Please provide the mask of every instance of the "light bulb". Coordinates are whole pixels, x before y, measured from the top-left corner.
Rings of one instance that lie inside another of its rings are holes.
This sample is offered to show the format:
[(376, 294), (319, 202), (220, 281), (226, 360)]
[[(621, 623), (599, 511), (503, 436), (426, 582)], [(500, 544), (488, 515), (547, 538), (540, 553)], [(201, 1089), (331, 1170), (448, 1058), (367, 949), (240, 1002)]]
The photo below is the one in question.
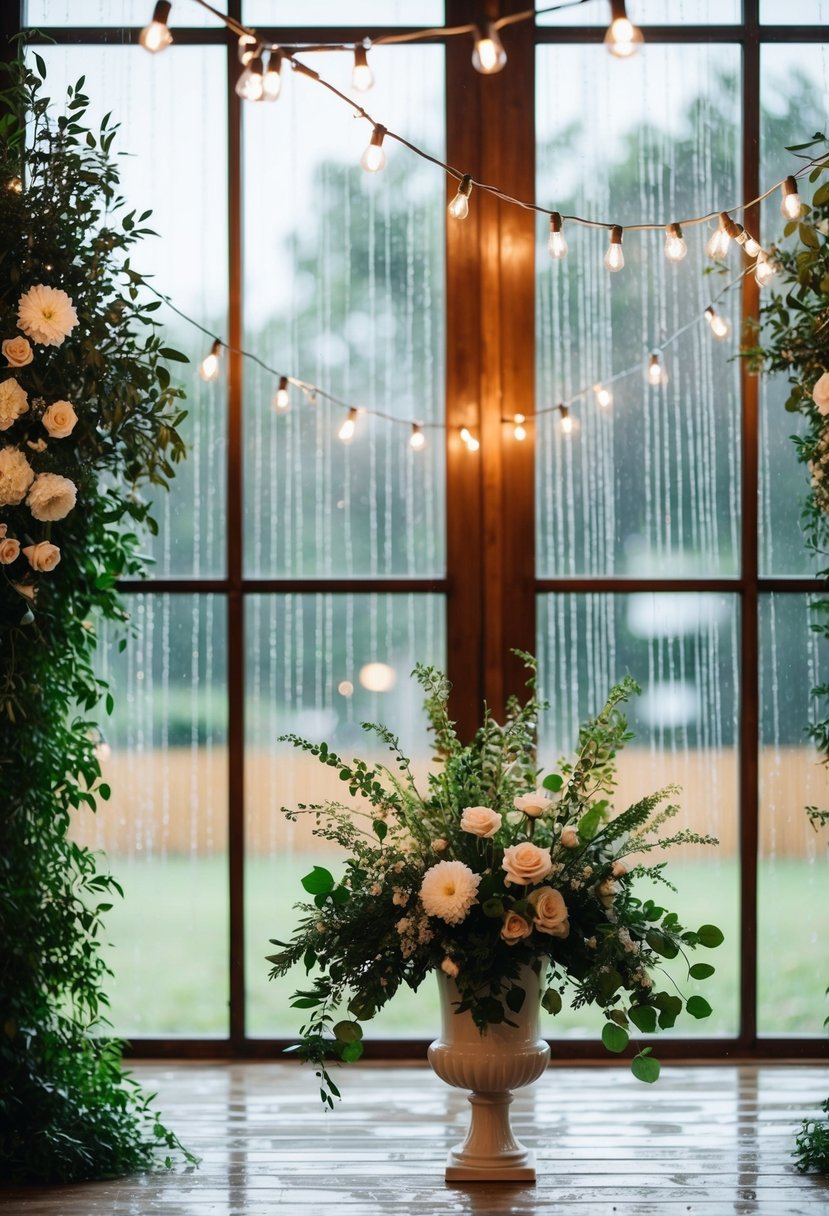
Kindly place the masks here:
[(727, 225), (729, 218), (727, 213), (722, 212), (719, 217), (719, 226), (707, 241), (706, 250), (708, 256), (715, 260), (723, 260), (727, 257), (730, 241)]
[(473, 67), (482, 74), (495, 74), (503, 69), (507, 61), (507, 57), (496, 28), (493, 23), (488, 23), (484, 29), (476, 28), (475, 33), (475, 40), (472, 58)]
[(801, 212), (801, 200), (798, 192), (796, 180), (793, 176), (788, 176), (782, 184), (782, 189), (783, 195), (781, 205), (781, 212), (784, 217), (791, 220), (796, 220), (800, 218)]
[(611, 0), (611, 22), (605, 35), (604, 42), (609, 52), (615, 57), (625, 59), (634, 55), (644, 40), (641, 30), (632, 23), (627, 17), (625, 0)]
[(237, 53), (239, 62), (243, 67), (248, 65), (255, 55), (258, 43), (256, 38), (252, 34), (244, 33), (239, 38), (237, 46)]
[(713, 337), (718, 340), (724, 340), (728, 338), (733, 330), (730, 322), (727, 318), (716, 312), (713, 306), (708, 306), (705, 310), (704, 314), (709, 324)]
[(200, 364), (198, 371), (199, 377), (207, 383), (215, 380), (219, 377), (220, 367), (221, 343), (218, 339), (213, 342), (210, 351)]
[(464, 427), (460, 431), (460, 437), (470, 452), (475, 452), (479, 450), (480, 444), (478, 440), (470, 434), (468, 428)]
[(678, 262), (684, 259), (688, 252), (687, 244), (682, 233), (681, 226), (676, 223), (670, 223), (666, 228), (665, 254), (667, 259), (673, 262)]
[(471, 189), (472, 181), (471, 176), (467, 174), (462, 177), (459, 189), (451, 201), (448, 208), (449, 215), (456, 219), (463, 219), (468, 216), (469, 208), (468, 200)]
[(167, 24), (172, 5), (166, 0), (159, 0), (154, 9), (152, 20), (141, 32), (139, 36), (139, 43), (143, 48), (152, 53), (156, 53), (163, 50), (174, 41)]
[(514, 418), (513, 436), (518, 442), (526, 440), (527, 431), (524, 425), (525, 417), (522, 413), (515, 413)]
[(764, 252), (758, 256), (755, 268), (755, 279), (759, 286), (764, 287), (773, 279), (777, 272), (777, 267)]
[(282, 55), (279, 50), (272, 50), (269, 56), (267, 69), (264, 73), (262, 85), (263, 89), (263, 100), (274, 101), (279, 97), (281, 90), (281, 77)]
[(600, 384), (594, 385), (594, 392), (596, 397), (596, 401), (599, 406), (603, 408), (609, 408), (613, 403), (613, 395), (611, 391)]
[(23, 182), (19, 176), (14, 176), (6, 182), (6, 187), (10, 192), (17, 193), (22, 193), (23, 189)]
[(618, 225), (614, 225), (611, 230), (609, 245), (604, 257), (604, 265), (607, 270), (611, 272), (616, 272), (620, 270), (624, 267), (624, 256), (622, 248), (622, 241), (623, 231), (622, 227)]
[(668, 379), (665, 370), (661, 363), (659, 353), (653, 352), (649, 357), (649, 361), (646, 376), (648, 383), (652, 386), (656, 387), (667, 384)]
[(550, 221), (548, 243), (548, 250), (550, 257), (557, 260), (564, 257), (568, 252), (568, 246), (565, 238), (563, 234), (563, 221), (561, 215), (554, 211), (550, 216)]
[(753, 237), (749, 235), (744, 244), (744, 249), (747, 256), (751, 258), (756, 258), (760, 253), (762, 248), (759, 242)]
[(352, 86), (356, 91), (365, 92), (371, 89), (374, 83), (374, 76), (367, 60), (367, 50), (365, 46), (357, 45), (354, 49), (354, 63), (352, 71)]
[(357, 412), (356, 407), (350, 407), (347, 417), (340, 427), (338, 433), (338, 438), (345, 444), (349, 444), (353, 438), (355, 432)]
[(241, 99), (249, 101), (261, 101), (264, 96), (263, 63), (261, 53), (253, 56), (241, 74), (235, 86), (235, 92)]
[(284, 412), (289, 408), (290, 402), (288, 387), (288, 380), (287, 376), (281, 376), (278, 383), (278, 387), (273, 399), (272, 403), (274, 410)]
[(385, 153), (382, 146), (384, 137), (386, 133), (386, 128), (380, 125), (376, 125), (373, 130), (370, 142), (363, 154), (360, 162), (363, 169), (368, 172), (376, 172), (381, 170), (385, 167), (386, 161)]
[(413, 423), (409, 441), (409, 445), (412, 449), (417, 451), (422, 450), (425, 446), (426, 441), (420, 424)]
[(562, 434), (567, 435), (571, 434), (573, 427), (573, 422), (570, 416), (568, 407), (561, 403), (558, 407), (560, 418), (560, 429)]

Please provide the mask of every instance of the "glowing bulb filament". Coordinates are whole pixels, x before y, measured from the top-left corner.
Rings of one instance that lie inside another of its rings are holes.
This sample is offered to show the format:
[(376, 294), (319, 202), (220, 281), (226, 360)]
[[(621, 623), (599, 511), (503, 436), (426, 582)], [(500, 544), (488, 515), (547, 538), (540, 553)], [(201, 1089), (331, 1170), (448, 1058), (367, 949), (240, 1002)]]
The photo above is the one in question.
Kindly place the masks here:
[(282, 55), (279, 50), (272, 50), (269, 56), (268, 65), (263, 77), (263, 100), (274, 101), (279, 98), (282, 82), (281, 77)]
[(612, 391), (598, 383), (594, 388), (597, 404), (603, 408), (609, 408), (613, 403)]
[(527, 434), (526, 428), (524, 424), (526, 420), (522, 413), (516, 413), (513, 420), (514, 424), (513, 433), (515, 440), (520, 441), (525, 441)]
[(682, 260), (686, 257), (688, 250), (687, 244), (683, 236), (680, 224), (673, 223), (666, 226), (665, 254), (667, 259), (673, 262), (678, 262)]
[(560, 213), (553, 211), (550, 217), (548, 245), (548, 250), (550, 257), (556, 260), (563, 258), (568, 252), (568, 246), (563, 233), (563, 221)]
[(247, 66), (254, 57), (256, 53), (257, 41), (253, 35), (245, 33), (239, 37), (237, 48), (237, 53), (239, 62), (243, 67)]
[(604, 38), (604, 43), (608, 50), (614, 57), (623, 59), (631, 57), (635, 53), (644, 40), (641, 30), (632, 23), (627, 17), (625, 0), (611, 0), (611, 22)]
[(777, 272), (777, 266), (768, 257), (765, 252), (761, 252), (757, 259), (755, 270), (755, 278), (759, 286), (765, 286), (773, 279)]
[(468, 215), (469, 207), (468, 200), (472, 184), (471, 176), (467, 174), (463, 176), (458, 190), (448, 207), (449, 215), (456, 219), (465, 219)]
[(374, 83), (374, 76), (367, 60), (367, 50), (365, 46), (357, 45), (354, 49), (354, 63), (352, 71), (352, 86), (356, 91), (365, 92), (371, 89)]
[(363, 169), (368, 172), (377, 172), (383, 169), (386, 163), (386, 159), (382, 144), (386, 133), (386, 128), (379, 124), (374, 127), (370, 141), (363, 154), (360, 162)]
[(731, 222), (727, 214), (723, 212), (719, 217), (719, 225), (707, 242), (706, 249), (708, 256), (715, 260), (723, 260), (727, 257), (730, 241), (727, 225)]
[(502, 70), (506, 63), (507, 57), (497, 30), (493, 23), (488, 23), (484, 30), (476, 29), (475, 34), (475, 41), (472, 58), (472, 64), (477, 71), (483, 74), (494, 74)]
[(654, 351), (649, 357), (649, 361), (647, 371), (647, 381), (651, 386), (658, 387), (666, 384), (668, 380), (665, 370), (661, 363), (659, 353)]
[(728, 338), (732, 329), (730, 321), (725, 317), (717, 313), (712, 306), (708, 306), (705, 310), (704, 314), (709, 324), (713, 337), (718, 340), (724, 340)]
[(568, 406), (561, 404), (557, 407), (560, 415), (560, 430), (563, 435), (571, 435), (573, 427), (573, 422), (570, 416)]
[(207, 383), (215, 380), (219, 377), (220, 367), (221, 343), (218, 339), (213, 342), (210, 351), (200, 364), (198, 371), (199, 377)]
[(782, 184), (782, 193), (781, 212), (784, 217), (790, 220), (796, 220), (800, 218), (801, 212), (801, 200), (798, 192), (796, 180), (793, 176), (788, 176)]
[(345, 444), (349, 444), (354, 436), (356, 424), (357, 412), (356, 407), (350, 407), (347, 417), (339, 429), (338, 434), (338, 438)]
[(272, 402), (274, 410), (284, 412), (289, 408), (290, 402), (288, 387), (288, 380), (287, 376), (281, 376), (279, 380), (278, 387)]
[(139, 43), (143, 48), (152, 53), (156, 53), (163, 50), (174, 41), (167, 25), (172, 4), (165, 0), (159, 0), (154, 9), (152, 20), (141, 32), (139, 36)]
[(236, 94), (242, 99), (248, 101), (261, 101), (264, 97), (264, 84), (263, 61), (260, 53), (252, 57), (240, 76), (235, 87)]
[(409, 441), (409, 445), (413, 450), (418, 451), (422, 450), (425, 446), (426, 440), (420, 424), (413, 423)]
[(622, 247), (623, 230), (621, 226), (615, 224), (611, 230), (608, 248), (604, 257), (604, 265), (607, 270), (611, 272), (616, 272), (622, 269), (625, 263)]

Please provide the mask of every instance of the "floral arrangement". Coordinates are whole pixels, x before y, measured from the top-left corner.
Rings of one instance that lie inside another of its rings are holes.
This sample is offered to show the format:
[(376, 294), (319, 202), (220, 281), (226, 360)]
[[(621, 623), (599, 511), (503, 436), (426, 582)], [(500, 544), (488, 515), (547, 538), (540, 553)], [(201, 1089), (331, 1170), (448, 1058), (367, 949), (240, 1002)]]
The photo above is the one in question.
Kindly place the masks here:
[[(282, 809), (289, 819), (311, 814), (316, 837), (339, 844), (346, 852), (342, 878), (317, 865), (301, 882), (313, 901), (299, 905), (300, 921), (292, 938), (270, 957), (272, 979), (299, 963), (316, 975), (311, 986), (294, 993), (293, 1007), (309, 1011), (296, 1051), (317, 1068), (324, 1104), (339, 1094), (325, 1064), (329, 1060), (354, 1061), (362, 1055), (362, 1026), (405, 985), (416, 990), (428, 973), (439, 969), (456, 979), (461, 1011), (468, 1010), (482, 1033), (519, 1011), (526, 996), (517, 979), (524, 964), (542, 970), (543, 1008), (555, 1015), (569, 987), (575, 1007), (597, 1004), (607, 1016), (602, 1037), (607, 1050), (620, 1053), (628, 1047), (630, 1025), (647, 1034), (673, 1026), (683, 1008), (696, 1019), (710, 1015), (711, 1007), (699, 994), (685, 999), (654, 984), (653, 969), (691, 948), (719, 946), (724, 935), (712, 924), (688, 931), (673, 912), (635, 894), (635, 880), (643, 875), (667, 884), (663, 863), (648, 864), (647, 853), (683, 843), (716, 844), (715, 839), (686, 830), (662, 835), (663, 826), (677, 813), (673, 787), (649, 795), (617, 814), (611, 809), (616, 753), (630, 737), (621, 706), (638, 688), (629, 677), (613, 688), (601, 713), (581, 727), (575, 758), (542, 778), (536, 763), (536, 727), (541, 705), (536, 694), (534, 659), (521, 655), (530, 670), (528, 701), (510, 700), (503, 725), (488, 712), (470, 745), (462, 745), (448, 716), (449, 681), (432, 667), (416, 666), (414, 674), (425, 691), (427, 715), (440, 766), (421, 793), (397, 738), (383, 726), (363, 724), (390, 747), (392, 766), (343, 760), (326, 746), (291, 735), (282, 737), (336, 769), (352, 796), (362, 796), (365, 809), (355, 811), (333, 802)], [(657, 1079), (660, 1067), (647, 1045), (632, 1059), (633, 1074), (648, 1083)], [(689, 976), (702, 980), (715, 971), (708, 963), (690, 965)]]

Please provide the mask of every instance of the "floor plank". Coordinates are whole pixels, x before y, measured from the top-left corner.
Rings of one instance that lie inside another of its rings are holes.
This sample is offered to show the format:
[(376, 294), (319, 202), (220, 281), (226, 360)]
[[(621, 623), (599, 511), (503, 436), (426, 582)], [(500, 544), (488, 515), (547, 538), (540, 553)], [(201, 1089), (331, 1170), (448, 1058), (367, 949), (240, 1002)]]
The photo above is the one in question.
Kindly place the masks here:
[(829, 1181), (796, 1173), (790, 1151), (802, 1118), (815, 1115), (829, 1092), (827, 1069), (797, 1065), (665, 1067), (658, 1085), (645, 1087), (617, 1068), (551, 1068), (537, 1085), (516, 1095), (512, 1121), (517, 1136), (537, 1151), (538, 1183), (533, 1187), (504, 1184), (445, 1185), (442, 1177), (446, 1149), (464, 1137), (468, 1106), (464, 1094), (447, 1088), (426, 1067), (356, 1066), (342, 1074), (343, 1102), (328, 1115), (319, 1107), (313, 1076), (290, 1064), (199, 1064), (135, 1064), (134, 1075), (157, 1096), (166, 1121), (202, 1159), (198, 1170), (163, 1171), (111, 1182), (65, 1187), (0, 1189), (0, 1208), (5, 1216), (287, 1216), (335, 1210), (340, 1216), (444, 1216), (522, 1216), (565, 1211), (590, 1216), (829, 1216)]

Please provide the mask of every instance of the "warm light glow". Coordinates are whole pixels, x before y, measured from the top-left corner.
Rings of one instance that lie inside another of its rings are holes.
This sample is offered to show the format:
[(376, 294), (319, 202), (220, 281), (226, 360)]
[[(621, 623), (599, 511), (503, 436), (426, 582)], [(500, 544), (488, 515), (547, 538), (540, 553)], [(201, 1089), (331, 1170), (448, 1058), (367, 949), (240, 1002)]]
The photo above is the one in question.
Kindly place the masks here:
[(273, 408), (277, 411), (284, 412), (289, 408), (290, 402), (288, 387), (288, 377), (282, 376), (279, 381), (278, 387), (272, 402)]
[(472, 180), (470, 175), (464, 175), (457, 192), (449, 204), (448, 210), (450, 216), (456, 219), (463, 219), (468, 216), (469, 208), (468, 200), (471, 189)]
[(667, 259), (673, 262), (678, 262), (684, 259), (688, 252), (687, 244), (682, 234), (681, 228), (679, 224), (673, 223), (666, 226), (666, 231), (665, 254)]
[(139, 43), (143, 48), (152, 53), (156, 53), (163, 50), (173, 42), (167, 23), (172, 5), (164, 0), (160, 0), (155, 6), (152, 20), (141, 32), (139, 36)]
[(261, 55), (255, 55), (244, 69), (235, 86), (235, 92), (242, 99), (248, 101), (261, 101), (264, 97), (263, 62)]
[(654, 387), (658, 387), (667, 384), (668, 378), (664, 368), (661, 363), (659, 354), (655, 352), (650, 355), (646, 376), (648, 383)]
[(751, 258), (755, 258), (762, 252), (762, 247), (756, 239), (748, 235), (744, 245), (745, 253)]
[(493, 24), (489, 23), (484, 30), (476, 29), (475, 34), (475, 43), (472, 58), (472, 64), (477, 71), (483, 74), (493, 74), (502, 70), (507, 62), (507, 57), (498, 33)]
[(343, 680), (338, 684), (337, 689), (340, 695), (347, 698), (353, 695), (354, 689), (353, 683), (347, 680)]
[(16, 193), (22, 193), (23, 189), (23, 182), (19, 176), (15, 176), (7, 181), (6, 188), (10, 191)]
[(563, 234), (563, 221), (561, 215), (557, 212), (553, 212), (550, 217), (550, 226), (548, 242), (548, 250), (550, 257), (556, 260), (564, 257), (568, 252), (568, 246), (565, 238)]
[(361, 685), (369, 691), (376, 692), (386, 692), (391, 690), (396, 682), (396, 672), (390, 665), (380, 662), (372, 662), (364, 665), (360, 670), (358, 678)]
[(755, 278), (759, 286), (766, 286), (773, 279), (777, 272), (777, 266), (769, 259), (765, 253), (761, 253), (757, 260), (755, 268)]
[(567, 435), (572, 434), (573, 425), (573, 421), (570, 416), (568, 407), (563, 404), (558, 406), (560, 417), (560, 429), (562, 434)]
[(618, 225), (614, 225), (611, 231), (609, 244), (604, 259), (604, 265), (607, 270), (611, 272), (616, 272), (620, 270), (624, 267), (624, 256), (622, 248), (622, 241), (623, 229)]
[(268, 65), (263, 77), (263, 100), (272, 101), (278, 99), (281, 91), (281, 72), (282, 56), (280, 51), (274, 49), (269, 56)]
[(413, 423), (410, 437), (409, 444), (412, 449), (417, 451), (422, 450), (425, 446), (426, 440), (421, 427), (418, 423)]
[(357, 410), (356, 407), (351, 407), (345, 420), (339, 429), (338, 433), (338, 437), (344, 444), (349, 444), (354, 436), (356, 425)]
[(208, 355), (204, 358), (199, 367), (198, 372), (201, 379), (206, 382), (211, 382), (218, 378), (220, 370), (221, 341), (215, 340)]
[(524, 427), (525, 417), (522, 413), (516, 413), (514, 417), (513, 437), (518, 441), (525, 441), (527, 434), (526, 428)]
[(628, 58), (635, 54), (644, 40), (641, 30), (632, 23), (627, 17), (625, 0), (611, 0), (611, 22), (604, 38), (604, 43), (608, 50), (614, 57), (623, 59)]
[(478, 440), (470, 434), (468, 428), (464, 427), (460, 429), (460, 437), (470, 452), (475, 452), (479, 450), (480, 444)]
[(386, 161), (385, 153), (382, 146), (386, 130), (384, 126), (376, 125), (373, 130), (370, 142), (363, 154), (360, 162), (363, 169), (368, 172), (376, 172), (381, 170), (385, 167)]
[(728, 254), (730, 239), (726, 226), (729, 218), (726, 213), (721, 213), (719, 219), (719, 226), (707, 241), (706, 250), (708, 256), (715, 260), (725, 260)]
[(603, 408), (609, 408), (613, 403), (613, 394), (609, 389), (598, 383), (594, 388), (597, 404)]
[(354, 47), (354, 63), (352, 71), (352, 86), (356, 91), (365, 92), (371, 89), (374, 83), (374, 76), (367, 60), (367, 51), (364, 46), (358, 45)]
[(782, 185), (783, 198), (781, 204), (781, 212), (784, 217), (790, 220), (796, 220), (800, 218), (801, 212), (801, 200), (798, 192), (796, 180), (793, 176), (788, 176)]
[(250, 34), (243, 34), (239, 37), (237, 49), (238, 59), (243, 67), (248, 65), (256, 54), (257, 42), (256, 38)]
[(730, 322), (727, 318), (716, 312), (713, 306), (708, 306), (705, 310), (705, 316), (709, 324), (713, 337), (718, 340), (724, 340), (728, 338), (733, 330)]

